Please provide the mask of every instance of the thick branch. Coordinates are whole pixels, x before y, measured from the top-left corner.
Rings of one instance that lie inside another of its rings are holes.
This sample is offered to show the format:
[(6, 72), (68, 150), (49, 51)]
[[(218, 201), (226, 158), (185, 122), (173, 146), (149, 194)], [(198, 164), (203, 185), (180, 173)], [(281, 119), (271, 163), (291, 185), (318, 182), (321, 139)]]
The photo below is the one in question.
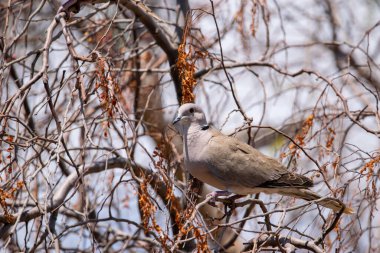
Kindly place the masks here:
[(293, 247), (304, 249), (310, 250), (310, 251), (318, 253), (324, 253), (325, 251), (321, 248), (316, 245), (313, 241), (308, 241), (289, 236), (276, 235), (272, 235), (264, 234), (258, 238), (256, 242), (258, 246), (267, 246), (276, 247), (280, 246), (285, 249), (286, 253), (295, 252), (295, 248)]
[(152, 10), (151, 10), (140, 1), (130, 0), (125, 0), (120, 2), (134, 13), (145, 26), (152, 35), (156, 41), (159, 46), (163, 49), (167, 56), (171, 67), (171, 75), (173, 79), (175, 85), (177, 96), (178, 102), (182, 96), (181, 85), (179, 74), (176, 64), (178, 57), (178, 47), (169, 36), (170, 28), (166, 25), (164, 21), (154, 14)]

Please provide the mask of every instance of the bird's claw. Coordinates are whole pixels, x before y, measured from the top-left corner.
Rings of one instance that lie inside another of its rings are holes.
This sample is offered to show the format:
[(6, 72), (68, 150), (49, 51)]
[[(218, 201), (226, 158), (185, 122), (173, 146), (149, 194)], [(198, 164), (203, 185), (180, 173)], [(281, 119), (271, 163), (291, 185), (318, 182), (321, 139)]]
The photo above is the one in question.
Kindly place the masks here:
[(216, 207), (216, 196), (217, 196), (215, 191), (213, 192), (212, 192), (206, 195), (206, 199), (210, 198), (208, 202), (207, 203), (211, 206)]
[(227, 191), (214, 191), (206, 195), (206, 198), (210, 198), (210, 201), (209, 199), (208, 204), (214, 207), (216, 207), (216, 202), (221, 199), (218, 199), (218, 197), (223, 196), (227, 196), (231, 195), (231, 193)]

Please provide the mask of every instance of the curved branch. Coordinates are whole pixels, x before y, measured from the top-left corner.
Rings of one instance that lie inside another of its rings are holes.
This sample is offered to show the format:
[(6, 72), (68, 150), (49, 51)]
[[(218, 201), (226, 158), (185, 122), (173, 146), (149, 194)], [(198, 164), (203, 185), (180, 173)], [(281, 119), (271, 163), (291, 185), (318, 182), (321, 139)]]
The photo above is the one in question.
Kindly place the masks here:
[(257, 239), (255, 243), (260, 247), (264, 246), (279, 247), (279, 246), (285, 249), (286, 252), (296, 252), (294, 248), (296, 247), (297, 248), (306, 249), (316, 253), (324, 253), (325, 251), (321, 248), (316, 245), (313, 241), (302, 240), (294, 237), (288, 236), (276, 235), (272, 235), (264, 234)]
[(131, 0), (123, 0), (119, 2), (124, 5), (135, 14), (153, 36), (157, 43), (163, 50), (166, 54), (168, 58), (171, 69), (171, 75), (173, 79), (175, 86), (178, 101), (180, 101), (182, 94), (181, 87), (181, 83), (178, 70), (176, 64), (178, 57), (178, 46), (169, 35), (170, 29), (165, 23), (165, 21), (161, 19), (151, 10), (145, 5), (141, 1)]
[[(50, 204), (48, 204), (45, 211), (42, 206), (40, 207), (35, 207), (29, 210), (27, 210), (21, 213), (20, 221), (23, 222), (33, 219), (42, 215), (46, 212), (50, 212), (54, 211), (61, 206), (64, 202), (71, 189), (77, 188), (75, 186), (79, 179), (77, 172), (75, 171), (68, 176), (65, 181), (57, 191), (53, 199)], [(107, 160), (94, 163), (84, 168), (83, 167), (79, 169), (79, 175), (83, 176), (88, 175), (93, 173), (97, 173), (107, 169), (122, 168), (126, 167), (131, 164), (129, 161), (123, 158), (112, 158)], [(0, 222), (4, 223), (8, 223), (4, 216), (5, 215), (0, 215)]]
[[(164, 20), (158, 17), (153, 11), (140, 1), (136, 0), (121, 0), (120, 3), (125, 6), (136, 15), (139, 19), (144, 25), (151, 34), (156, 41), (158, 45), (166, 54), (168, 58), (171, 69), (171, 74), (175, 87), (178, 101), (182, 98), (181, 83), (179, 76), (179, 72), (176, 66), (176, 64), (178, 57), (178, 45), (172, 41), (175, 41), (170, 35), (170, 29)], [(58, 12), (62, 12), (65, 16), (65, 11), (69, 11), (72, 6), (77, 6), (77, 0), (69, 0), (63, 4)], [(106, 2), (104, 1), (89, 0), (88, 2), (94, 3), (101, 2)]]

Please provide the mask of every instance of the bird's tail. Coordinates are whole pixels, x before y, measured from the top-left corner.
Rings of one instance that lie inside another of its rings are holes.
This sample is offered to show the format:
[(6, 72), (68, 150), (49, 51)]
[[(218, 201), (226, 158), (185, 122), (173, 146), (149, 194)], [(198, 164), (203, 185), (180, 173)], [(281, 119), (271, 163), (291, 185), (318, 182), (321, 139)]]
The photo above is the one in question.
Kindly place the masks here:
[(349, 214), (353, 214), (355, 213), (353, 209), (348, 207), (341, 201), (335, 198), (327, 197), (329, 198), (324, 198), (316, 193), (308, 189), (290, 188), (283, 188), (279, 193), (283, 195), (299, 198), (303, 199), (307, 201), (314, 201), (320, 199), (322, 200), (316, 201), (316, 203), (317, 203), (336, 212), (339, 212), (343, 207), (343, 213)]

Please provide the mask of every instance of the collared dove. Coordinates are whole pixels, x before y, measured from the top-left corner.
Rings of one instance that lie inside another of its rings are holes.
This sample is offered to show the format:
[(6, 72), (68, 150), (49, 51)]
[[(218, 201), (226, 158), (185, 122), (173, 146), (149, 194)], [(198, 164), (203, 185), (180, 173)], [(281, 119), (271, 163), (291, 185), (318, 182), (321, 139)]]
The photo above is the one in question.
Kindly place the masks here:
[[(200, 107), (192, 103), (188, 103), (181, 106), (178, 110), (176, 117), (172, 123), (183, 137), (183, 145), (184, 161), (185, 167), (192, 176), (204, 182), (221, 190), (240, 195), (254, 194), (260, 192), (270, 194), (274, 193), (303, 199), (309, 201), (321, 199), (322, 197), (316, 193), (308, 189), (313, 186), (312, 180), (307, 177), (294, 173), (288, 171), (281, 163), (274, 159), (263, 154), (249, 145), (238, 140), (238, 139), (224, 135), (219, 131), (208, 125), (205, 115)], [(333, 198), (325, 198), (318, 203), (337, 212), (344, 208), (343, 212), (349, 214), (353, 213), (353, 209), (346, 207), (340, 200)]]

